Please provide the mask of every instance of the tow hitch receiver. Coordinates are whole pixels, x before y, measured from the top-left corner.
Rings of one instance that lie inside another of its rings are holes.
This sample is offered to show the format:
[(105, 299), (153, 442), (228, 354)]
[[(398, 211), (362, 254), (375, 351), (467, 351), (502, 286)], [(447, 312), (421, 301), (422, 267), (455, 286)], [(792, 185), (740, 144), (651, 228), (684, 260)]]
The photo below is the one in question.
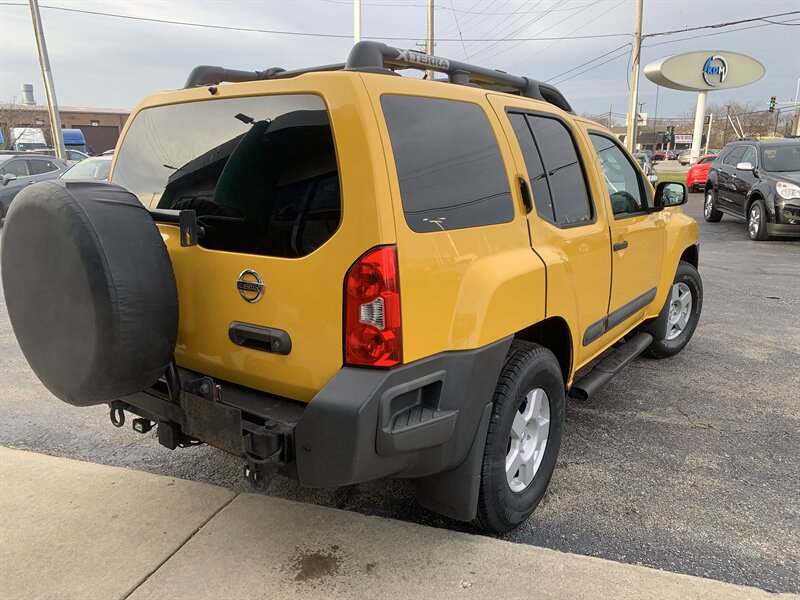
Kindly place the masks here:
[[(159, 443), (170, 449), (206, 443), (240, 457), (244, 460), (244, 476), (255, 490), (264, 491), (279, 468), (294, 462), (293, 430), (301, 412), (295, 407), (267, 397), (252, 399), (244, 397), (236, 386), (224, 387), (209, 377), (203, 376), (195, 379), (179, 378), (176, 370), (172, 377), (167, 373), (166, 382), (149, 390), (132, 395), (110, 403), (110, 416), (113, 424), (118, 427), (124, 426), (126, 410), (139, 417), (133, 419), (133, 430), (146, 434), (156, 426)], [(262, 410), (264, 406), (274, 408), (272, 413)]]

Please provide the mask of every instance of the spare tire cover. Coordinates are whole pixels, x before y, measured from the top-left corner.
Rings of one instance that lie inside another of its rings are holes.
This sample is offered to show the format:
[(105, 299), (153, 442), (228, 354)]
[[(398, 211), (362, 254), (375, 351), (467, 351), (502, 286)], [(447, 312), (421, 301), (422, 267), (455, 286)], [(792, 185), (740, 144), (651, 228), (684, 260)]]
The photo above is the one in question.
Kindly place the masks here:
[(150, 387), (164, 372), (173, 356), (178, 326), (178, 304), (175, 278), (165, 244), (149, 213), (133, 194), (118, 186), (101, 182), (54, 180), (30, 185), (17, 195), (7, 214), (0, 247), (3, 288), (9, 316), (20, 347), (36, 375), (53, 394), (69, 404), (85, 406), (107, 402)]

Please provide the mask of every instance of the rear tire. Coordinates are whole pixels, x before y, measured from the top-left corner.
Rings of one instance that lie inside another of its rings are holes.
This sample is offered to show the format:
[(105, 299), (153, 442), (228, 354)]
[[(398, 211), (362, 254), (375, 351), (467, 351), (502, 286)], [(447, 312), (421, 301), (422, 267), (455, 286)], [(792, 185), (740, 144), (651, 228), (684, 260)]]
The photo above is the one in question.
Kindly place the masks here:
[(704, 205), (704, 219), (708, 222), (718, 222), (722, 219), (723, 213), (716, 209), (716, 191), (712, 188), (708, 188), (705, 194)]
[(760, 199), (755, 199), (748, 209), (747, 225), (748, 235), (751, 240), (758, 241), (764, 241), (770, 239), (767, 231), (765, 203)]
[(680, 352), (688, 343), (697, 327), (702, 309), (703, 295), (702, 281), (696, 268), (688, 262), (680, 261), (674, 281), (661, 312), (657, 318), (641, 328), (644, 332), (652, 334), (654, 341), (641, 355), (649, 358), (660, 359), (672, 356)]
[(483, 529), (496, 533), (508, 532), (527, 520), (541, 501), (554, 470), (561, 443), (564, 422), (565, 390), (560, 366), (554, 354), (546, 348), (530, 342), (515, 340), (512, 344), (494, 394), (494, 404), (484, 451), (477, 515), (474, 524)]

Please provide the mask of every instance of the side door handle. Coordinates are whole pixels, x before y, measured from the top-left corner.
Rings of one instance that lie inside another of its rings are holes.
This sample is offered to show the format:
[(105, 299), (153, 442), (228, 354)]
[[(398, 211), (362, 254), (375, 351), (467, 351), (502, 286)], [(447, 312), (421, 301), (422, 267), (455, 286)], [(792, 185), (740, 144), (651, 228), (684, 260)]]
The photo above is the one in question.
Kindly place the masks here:
[(525, 208), (526, 208), (526, 213), (529, 214), (533, 211), (533, 200), (531, 191), (530, 186), (527, 180), (523, 176), (518, 176), (520, 186), (520, 190)]
[(623, 242), (613, 244), (613, 251), (620, 251), (626, 249), (629, 245), (627, 241), (623, 241)]

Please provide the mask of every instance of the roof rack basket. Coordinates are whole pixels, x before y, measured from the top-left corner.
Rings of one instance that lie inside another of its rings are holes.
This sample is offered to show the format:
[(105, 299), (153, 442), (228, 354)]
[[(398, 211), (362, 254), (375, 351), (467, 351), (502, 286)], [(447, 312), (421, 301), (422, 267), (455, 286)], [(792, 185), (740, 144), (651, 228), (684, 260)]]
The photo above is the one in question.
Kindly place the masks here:
[(341, 70), (386, 73), (396, 69), (410, 68), (430, 70), (445, 73), (451, 83), (462, 85), (475, 85), (499, 91), (509, 92), (550, 103), (569, 113), (573, 113), (572, 107), (558, 89), (551, 85), (531, 79), (422, 53), (412, 50), (398, 49), (379, 42), (363, 41), (354, 45), (345, 63), (288, 71), (278, 68), (272, 68), (265, 71), (240, 71), (211, 66), (197, 66), (191, 73), (184, 86), (188, 88), (205, 85), (215, 85), (223, 81), (236, 82), (288, 78), (311, 72)]

